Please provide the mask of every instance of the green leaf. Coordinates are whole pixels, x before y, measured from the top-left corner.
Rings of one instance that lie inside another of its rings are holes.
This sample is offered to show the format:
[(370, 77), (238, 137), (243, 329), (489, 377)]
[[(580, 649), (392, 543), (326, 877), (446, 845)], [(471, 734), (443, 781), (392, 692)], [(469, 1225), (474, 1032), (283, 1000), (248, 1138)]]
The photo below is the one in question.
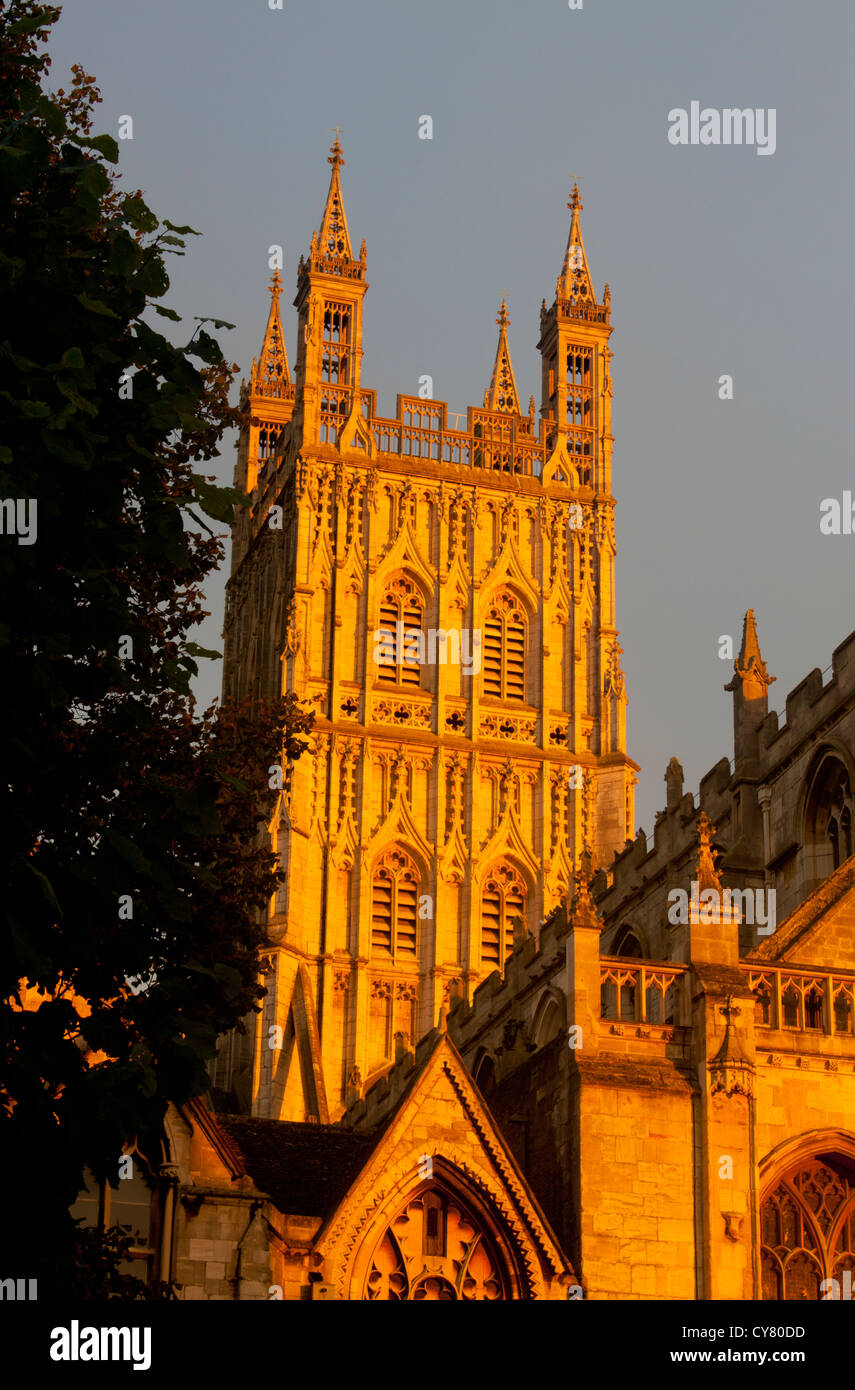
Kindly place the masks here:
[(238, 489), (213, 485), (200, 475), (192, 474), (196, 490), (196, 498), (203, 511), (209, 516), (218, 521), (228, 522), (232, 520), (233, 510), (236, 500), (243, 496)]
[(181, 235), (194, 235), (198, 236), (202, 234), (188, 225), (178, 226), (164, 218), (162, 224), (171, 231)]
[(119, 147), (115, 138), (107, 134), (103, 134), (79, 142), (84, 145), (95, 149), (102, 153), (110, 163), (117, 163), (119, 156)]
[(0, 397), (8, 401), (26, 418), (32, 419), (43, 418), (50, 414), (50, 407), (44, 402), (15, 399), (9, 392), (0, 389)]
[(188, 346), (187, 351), (200, 358), (210, 365), (218, 365), (223, 359), (223, 355), (218, 343), (209, 334), (202, 330), (196, 338)]
[(125, 440), (128, 445), (135, 453), (148, 460), (154, 460), (155, 456), (151, 451), (143, 447), (138, 443), (133, 435), (127, 433)]
[(222, 653), (211, 649), (207, 649), (193, 642), (185, 643), (184, 652), (188, 655), (195, 658), (222, 659)]
[(151, 232), (157, 229), (158, 220), (141, 197), (135, 197), (127, 196), (122, 203), (122, 211), (126, 221), (136, 230), (144, 232)]
[(77, 447), (63, 434), (54, 431), (42, 430), (41, 437), (47, 451), (62, 462), (74, 466), (83, 465), (85, 469), (89, 467), (89, 461), (83, 451)]
[(62, 909), (56, 898), (52, 885), (45, 875), (30, 862), (27, 866), (38, 882), (42, 893), (52, 910), (56, 912), (57, 916), (61, 918), (63, 916)]
[(9, 25), (7, 32), (11, 34), (26, 34), (41, 29), (48, 29), (53, 20), (50, 10), (41, 10), (34, 14), (21, 19)]
[(72, 370), (81, 369), (85, 366), (83, 355), (78, 347), (72, 347), (65, 351), (60, 363), (60, 367)]
[(156, 305), (152, 306), (158, 314), (177, 322), (181, 322), (181, 317), (178, 313), (171, 309)]
[(93, 417), (97, 417), (98, 413), (98, 408), (90, 402), (85, 399), (75, 388), (68, 383), (58, 379), (57, 382), (57, 388), (77, 409)]
[(246, 781), (226, 773), (221, 773), (221, 779), (240, 793), (245, 795), (250, 789)]
[(194, 320), (200, 323), (210, 323), (217, 329), (223, 328), (230, 329), (234, 329), (235, 325), (225, 321), (210, 317), (206, 317), (194, 316)]
[(84, 293), (76, 295), (77, 300), (83, 307), (91, 312), (104, 316), (115, 318), (119, 317), (115, 312), (101, 301), (91, 298)]
[(138, 873), (150, 876), (151, 866), (146, 858), (132, 841), (111, 828), (104, 831), (104, 837), (113, 847), (122, 859), (127, 863)]
[[(110, 179), (101, 164), (94, 160), (88, 160), (78, 179), (78, 189), (82, 189), (87, 194), (92, 195), (96, 198), (100, 198), (110, 190)], [(96, 218), (98, 217), (97, 203), (92, 210)], [(90, 206), (86, 204), (88, 212)]]
[(63, 135), (67, 128), (65, 117), (60, 108), (46, 96), (42, 96), (37, 103), (37, 110), (52, 135)]

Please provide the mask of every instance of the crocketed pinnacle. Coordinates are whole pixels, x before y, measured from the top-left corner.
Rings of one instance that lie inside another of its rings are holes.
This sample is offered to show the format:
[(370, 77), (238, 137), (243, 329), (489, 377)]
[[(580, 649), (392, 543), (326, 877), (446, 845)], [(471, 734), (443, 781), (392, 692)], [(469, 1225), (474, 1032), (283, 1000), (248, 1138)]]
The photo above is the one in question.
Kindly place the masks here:
[(503, 297), (496, 321), (499, 326), (499, 337), (493, 371), (489, 387), (485, 395), (485, 408), (492, 410), (515, 414), (520, 414), (518, 393), (507, 338), (507, 328), (510, 323), (506, 302)]
[(575, 178), (573, 188), (568, 204), (571, 214), (571, 222), (564, 262), (558, 284), (558, 291), (561, 297), (574, 300), (586, 299), (593, 303), (597, 301), (587, 261), (582, 234), (580, 213), (584, 209)]
[(745, 615), (740, 653), (734, 664), (734, 675), (729, 683), (723, 688), (727, 691), (734, 691), (738, 684), (756, 683), (763, 687), (767, 687), (777, 679), (769, 675), (761, 653), (756, 627), (754, 609), (749, 609)]
[(283, 397), (291, 383), (279, 305), (279, 300), (282, 290), (281, 275), (277, 268), (270, 281), (271, 304), (260, 357), (253, 362), (251, 378), (252, 390), (269, 397)]
[(323, 257), (344, 260), (352, 260), (353, 256), (342, 196), (340, 177), (340, 169), (345, 164), (337, 135), (327, 160), (332, 166), (330, 184), (318, 239), (318, 252)]

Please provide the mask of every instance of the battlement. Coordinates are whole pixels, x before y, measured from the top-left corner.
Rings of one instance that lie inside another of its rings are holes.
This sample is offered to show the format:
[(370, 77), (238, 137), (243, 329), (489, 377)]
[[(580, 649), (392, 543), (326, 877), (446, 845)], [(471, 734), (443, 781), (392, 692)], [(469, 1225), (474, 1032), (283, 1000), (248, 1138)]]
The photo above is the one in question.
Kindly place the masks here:
[[(643, 829), (616, 854), (611, 865), (599, 873), (592, 886), (599, 909), (610, 926), (629, 903), (658, 880), (661, 886), (674, 883), (691, 863), (695, 845), (695, 819), (702, 808), (716, 826), (718, 844), (730, 847), (747, 834), (734, 817), (734, 799), (746, 777), (728, 757), (722, 757), (700, 780), (697, 798), (682, 791), (682, 769), (677, 777), (669, 764), (669, 806), (657, 813), (652, 848)], [(815, 668), (786, 696), (784, 724), (775, 712), (768, 713), (758, 727), (758, 754), (748, 779), (751, 787), (775, 783), (814, 731), (832, 723), (845, 703), (855, 701), (855, 631), (834, 650), (830, 678), (823, 684), (823, 673)], [(749, 876), (762, 869), (758, 857), (742, 841), (733, 868)], [(773, 855), (782, 838), (793, 843), (792, 816), (773, 818)], [(786, 800), (791, 803), (794, 794), (788, 786)]]
[(817, 667), (787, 694), (785, 704), (785, 722), (780, 725), (778, 713), (770, 712), (761, 725), (759, 733), (761, 747), (764, 751), (773, 749), (776, 760), (785, 759), (808, 730), (829, 717), (841, 702), (855, 693), (855, 631), (844, 639), (833, 652), (830, 678), (823, 684), (823, 673)]
[(397, 1104), (410, 1082), (415, 1071), (435, 1045), (440, 1034), (438, 1029), (433, 1029), (420, 1040), (414, 1052), (405, 1048), (401, 1049), (394, 1063), (366, 1090), (364, 1095), (351, 1100), (340, 1122), (350, 1128), (371, 1129), (380, 1123)]
[(507, 960), (504, 977), (496, 970), (474, 990), (470, 1003), (461, 999), (447, 1016), (449, 1033), (461, 1051), (509, 1009), (523, 1009), (526, 1001), (564, 971), (566, 962), (565, 940), (571, 927), (566, 907), (562, 903), (541, 924), (539, 943), (531, 935), (516, 946)]

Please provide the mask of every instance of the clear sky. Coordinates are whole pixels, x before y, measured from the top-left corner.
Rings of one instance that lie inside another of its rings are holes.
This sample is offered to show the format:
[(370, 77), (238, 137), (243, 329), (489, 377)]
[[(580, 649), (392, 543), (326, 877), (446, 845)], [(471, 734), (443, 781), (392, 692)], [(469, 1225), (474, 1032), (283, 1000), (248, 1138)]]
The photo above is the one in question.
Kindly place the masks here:
[[(855, 489), (851, 423), (855, 172), (852, 152), (855, 7), (850, 0), (650, 0), (585, 0), (577, 11), (564, 0), (282, 0), (281, 11), (262, 0), (70, 0), (54, 33), (52, 81), (59, 87), (76, 60), (95, 76), (104, 96), (98, 128), (117, 134), (120, 115), (133, 116), (133, 140), (120, 141), (122, 174), (160, 216), (204, 232), (173, 265), (169, 303), (184, 315), (209, 314), (236, 324), (220, 341), (245, 373), (259, 346), (268, 307), (268, 246), (285, 247), (283, 311), (291, 367), (297, 341), (292, 301), (297, 262), (319, 221), (330, 173), (326, 158), (336, 125), (342, 129), (344, 196), (352, 239), (368, 242), (363, 384), (378, 389), (380, 411), (393, 415), (396, 392), (414, 393), (424, 373), (453, 411), (481, 401), (493, 363), (496, 307), (504, 290), (511, 314), (510, 343), (521, 397), (539, 396), (538, 324), (541, 298), (551, 302), (566, 240), (571, 172), (580, 178), (586, 251), (599, 294), (606, 279), (612, 292), (618, 622), (628, 689), (628, 752), (642, 765), (635, 822), (651, 833), (669, 756), (681, 758), (689, 787), (731, 750), (730, 665), (717, 656), (722, 634), (739, 641), (744, 610), (753, 606), (772, 685), (769, 705), (782, 710), (786, 693), (852, 631), (855, 536), (820, 534), (820, 502)], [(776, 110), (776, 152), (763, 156), (753, 146), (671, 145), (668, 112), (701, 105)], [(220, 649), (223, 578), (210, 586), (211, 617), (201, 640)], [(205, 702), (219, 691), (218, 663), (198, 683)], [(433, 117), (434, 139), (419, 140), (419, 117)], [(733, 400), (718, 399), (721, 375), (733, 377)], [(219, 463), (222, 481), (232, 481), (232, 449)]]

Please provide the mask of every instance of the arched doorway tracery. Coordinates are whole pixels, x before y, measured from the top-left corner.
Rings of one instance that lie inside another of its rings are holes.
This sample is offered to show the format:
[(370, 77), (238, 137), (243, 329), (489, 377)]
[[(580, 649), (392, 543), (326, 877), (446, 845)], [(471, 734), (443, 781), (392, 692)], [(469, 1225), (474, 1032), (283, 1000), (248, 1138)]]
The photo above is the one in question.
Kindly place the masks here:
[(454, 1186), (434, 1177), (412, 1191), (382, 1232), (369, 1261), (362, 1297), (370, 1301), (499, 1301), (513, 1298), (516, 1281), (497, 1232), (490, 1229), (490, 1221)]
[(845, 1270), (855, 1271), (855, 1166), (834, 1154), (823, 1153), (802, 1159), (771, 1185), (761, 1204), (762, 1276), (762, 1295), (764, 1299), (789, 1301), (818, 1300), (828, 1297), (828, 1279), (842, 1284)]

